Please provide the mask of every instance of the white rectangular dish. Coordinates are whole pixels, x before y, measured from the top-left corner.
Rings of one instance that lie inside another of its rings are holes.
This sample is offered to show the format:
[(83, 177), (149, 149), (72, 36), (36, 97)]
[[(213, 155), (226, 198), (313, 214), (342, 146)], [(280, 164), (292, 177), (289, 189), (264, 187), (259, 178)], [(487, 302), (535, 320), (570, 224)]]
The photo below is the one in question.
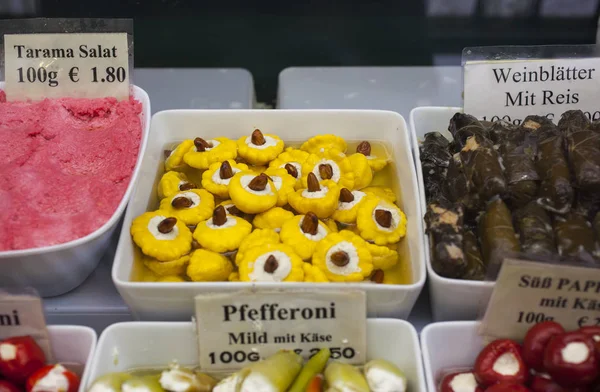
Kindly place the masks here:
[(47, 327), (54, 357), (54, 362), (59, 363), (74, 363), (83, 365), (83, 373), (81, 377), (80, 391), (84, 391), (83, 386), (83, 382), (86, 378), (89, 370), (89, 365), (91, 362), (97, 342), (97, 336), (94, 330), (88, 327), (81, 326), (61, 325)]
[[(82, 383), (86, 391), (96, 378), (110, 372), (125, 371), (134, 368), (165, 368), (173, 359), (185, 366), (195, 366), (198, 362), (198, 357), (195, 328), (191, 322), (129, 322), (115, 324), (107, 328), (100, 337), (97, 349), (90, 365), (90, 370)], [(389, 360), (404, 371), (408, 381), (407, 392), (426, 392), (423, 372), (421, 352), (416, 331), (412, 325), (405, 321), (388, 319), (379, 319), (375, 320), (367, 320), (367, 360), (378, 358)]]
[(427, 326), (421, 331), (421, 342), (428, 392), (436, 392), (440, 380), (446, 371), (458, 368), (472, 368), (476, 358), (485, 345), (482, 338), (477, 332), (479, 322), (473, 321), (462, 321), (457, 322), (448, 322), (434, 323)]
[[(339, 290), (343, 288), (362, 289), (367, 292), (368, 317), (384, 317), (407, 318), (424, 284), (425, 278), (422, 213), (420, 209), (417, 182), (406, 123), (398, 113), (383, 111), (315, 110), (211, 110), (203, 111), (179, 110), (160, 112), (153, 116), (151, 127), (151, 137), (144, 157), (138, 182), (124, 220), (124, 225), (113, 265), (112, 276), (118, 290), (137, 318), (144, 320), (155, 319), (177, 321), (189, 320), (194, 310), (193, 299), (196, 294), (210, 292), (232, 292), (244, 289), (314, 289)], [(259, 284), (226, 282), (209, 283), (199, 282), (169, 283), (131, 282), (130, 278), (134, 261), (134, 246), (129, 230), (132, 220), (157, 202), (156, 185), (162, 172), (163, 150), (166, 144), (194, 138), (201, 135), (206, 138), (224, 136), (235, 139), (248, 134), (255, 128), (279, 135), (285, 142), (300, 142), (318, 134), (332, 133), (350, 140), (364, 140), (386, 142), (390, 147), (397, 177), (395, 193), (399, 196), (399, 204), (407, 217), (407, 234), (405, 238), (409, 256), (412, 274), (412, 284), (396, 285), (297, 283), (263, 283)]]
[[(434, 320), (438, 321), (453, 320), (472, 320), (477, 318), (483, 301), (487, 301), (494, 286), (493, 282), (474, 281), (446, 278), (439, 275), (432, 269), (430, 252), (429, 237), (424, 233), (424, 247), (426, 264), (429, 278), (429, 284)], [(438, 131), (450, 139), (450, 135), (447, 130), (450, 119), (457, 112), (462, 112), (462, 108), (454, 107), (420, 107), (412, 110), (410, 115), (411, 139), (419, 187), (420, 206), (424, 217), (427, 210), (419, 147), (420, 143), (424, 138), (425, 134), (434, 131)]]
[[(142, 133), (138, 158), (128, 186), (118, 206), (109, 220), (95, 231), (84, 237), (66, 243), (38, 248), (8, 251), (0, 251), (0, 286), (32, 287), (36, 289), (41, 296), (46, 297), (61, 295), (80, 285), (96, 267), (105, 251), (110, 239), (120, 220), (129, 200), (141, 168), (141, 161), (146, 147), (150, 126), (151, 111), (149, 98), (145, 91), (137, 86), (133, 86), (132, 93), (134, 98), (142, 103), (142, 111), (140, 115), (142, 127)], [(5, 87), (2, 81), (0, 89)]]

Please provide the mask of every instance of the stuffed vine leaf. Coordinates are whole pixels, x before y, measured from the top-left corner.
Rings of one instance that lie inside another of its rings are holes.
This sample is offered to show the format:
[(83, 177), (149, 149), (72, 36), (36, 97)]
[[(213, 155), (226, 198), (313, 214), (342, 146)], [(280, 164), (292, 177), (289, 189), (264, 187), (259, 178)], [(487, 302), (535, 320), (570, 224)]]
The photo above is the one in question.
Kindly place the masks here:
[(425, 139), (420, 147), (420, 156), (426, 196), (428, 200), (437, 197), (441, 192), (441, 190), (445, 183), (446, 172), (452, 157), (449, 151), (449, 141), (442, 135), (438, 132), (432, 132), (425, 135)]
[(520, 245), (513, 226), (511, 212), (501, 198), (496, 198), (489, 203), (484, 214), (482, 215), (479, 228), (483, 258), (486, 265), (500, 261), (504, 258), (520, 251)]
[(522, 251), (527, 254), (538, 255), (551, 255), (556, 254), (556, 248), (551, 218), (548, 212), (535, 201), (532, 201), (522, 208), (516, 211), (514, 215), (515, 226), (518, 230)]
[(466, 142), (460, 153), (460, 157), (463, 164), (466, 176), (483, 200), (488, 200), (497, 195), (502, 195), (506, 192), (507, 184), (497, 151), (494, 148), (490, 140), (478, 134), (475, 134), (467, 138)]
[(463, 277), (464, 279), (473, 280), (483, 280), (485, 277), (486, 270), (476, 234), (470, 230), (466, 230), (463, 235), (463, 249), (467, 264)]
[(453, 204), (443, 201), (429, 203), (425, 219), (427, 226), (426, 232), (429, 234), (432, 257), (432, 267), (439, 275), (450, 278), (461, 278), (464, 274), (467, 267), (467, 264), (463, 250), (463, 209), (461, 204)]
[(591, 261), (597, 255), (597, 245), (594, 231), (591, 224), (584, 217), (579, 214), (572, 212), (563, 216), (556, 216), (554, 222), (554, 230), (557, 242), (558, 254), (565, 257), (574, 258), (585, 261)]

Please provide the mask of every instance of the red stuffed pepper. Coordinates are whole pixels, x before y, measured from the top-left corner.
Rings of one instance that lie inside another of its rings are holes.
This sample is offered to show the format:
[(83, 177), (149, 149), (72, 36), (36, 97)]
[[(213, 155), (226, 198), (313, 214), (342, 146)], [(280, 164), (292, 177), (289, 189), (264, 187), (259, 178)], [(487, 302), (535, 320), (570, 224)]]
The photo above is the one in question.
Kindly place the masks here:
[(543, 371), (544, 369), (543, 365), (544, 351), (551, 338), (565, 332), (564, 328), (559, 324), (553, 321), (547, 321), (536, 324), (529, 329), (524, 339), (522, 353), (523, 359), (527, 365), (537, 371)]
[(0, 380), (0, 392), (21, 392), (21, 389), (11, 382), (6, 380)]
[(440, 387), (440, 392), (483, 392), (483, 390), (478, 384), (473, 373), (474, 372), (468, 372), (457, 372), (446, 375), (442, 380)]
[(58, 363), (57, 365), (52, 365), (44, 366), (29, 377), (26, 384), (26, 392), (77, 392), (79, 387), (80, 381), (78, 376)]
[(583, 327), (579, 329), (579, 332), (581, 332), (589, 336), (593, 339), (596, 351), (597, 361), (600, 361), (600, 326), (586, 326), (588, 327)]
[(500, 382), (518, 384), (523, 384), (528, 380), (529, 370), (523, 359), (521, 353), (521, 348), (518, 343), (508, 339), (500, 339), (492, 342), (485, 347), (480, 353), (475, 361), (474, 372), (476, 378), (479, 383), (484, 386), (489, 386)]
[(500, 382), (487, 388), (485, 392), (532, 392), (527, 387), (521, 384), (514, 383)]
[(30, 375), (45, 365), (46, 361), (45, 355), (34, 339), (29, 336), (20, 336), (6, 339), (0, 343), (0, 373), (7, 379), (17, 384), (23, 384)]
[(546, 370), (555, 382), (564, 387), (575, 387), (589, 384), (599, 375), (598, 365), (595, 352), (594, 341), (590, 336), (578, 331), (555, 336), (548, 344), (545, 350), (544, 357), (544, 366)]

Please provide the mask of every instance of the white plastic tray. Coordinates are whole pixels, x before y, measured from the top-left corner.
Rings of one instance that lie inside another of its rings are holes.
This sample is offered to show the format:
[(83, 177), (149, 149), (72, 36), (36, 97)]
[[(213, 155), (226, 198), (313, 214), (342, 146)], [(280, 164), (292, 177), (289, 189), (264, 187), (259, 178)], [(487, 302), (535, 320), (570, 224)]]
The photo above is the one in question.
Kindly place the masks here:
[(62, 326), (48, 326), (49, 335), (55, 362), (71, 363), (75, 363), (84, 365), (84, 370), (81, 376), (80, 392), (85, 391), (83, 382), (87, 377), (91, 361), (97, 342), (97, 336), (94, 330), (88, 327), (80, 326), (60, 325)]
[[(138, 159), (129, 184), (122, 199), (117, 208), (109, 220), (97, 230), (82, 238), (62, 244), (38, 248), (0, 252), (0, 286), (34, 287), (42, 297), (46, 297), (59, 295), (67, 292), (80, 285), (97, 266), (123, 213), (128, 202), (141, 167), (141, 160), (146, 147), (150, 125), (150, 116), (151, 111), (149, 98), (145, 91), (133, 85), (133, 97), (142, 103), (142, 111), (140, 115), (142, 124), (142, 134)], [(0, 89), (4, 88), (4, 82), (0, 82)]]
[(421, 333), (421, 342), (428, 392), (436, 392), (440, 379), (446, 371), (458, 368), (472, 368), (476, 358), (485, 345), (482, 338), (477, 332), (479, 322), (471, 321), (461, 321), (457, 322), (444, 322), (431, 324), (425, 327)]
[(406, 239), (412, 270), (412, 284), (406, 285), (285, 283), (266, 284), (236, 283), (229, 282), (209, 283), (192, 282), (174, 283), (130, 282), (134, 253), (134, 246), (128, 229), (122, 230), (113, 266), (112, 276), (117, 288), (136, 317), (143, 320), (152, 319), (182, 321), (189, 320), (194, 310), (193, 299), (196, 294), (206, 292), (229, 292), (252, 288), (285, 289), (317, 289), (339, 290), (343, 288), (363, 289), (367, 292), (368, 310), (369, 317), (384, 317), (407, 318), (423, 286), (425, 279), (422, 215), (420, 209), (416, 175), (410, 148), (409, 136), (404, 119), (398, 113), (381, 111), (320, 110), (234, 110), (210, 111), (178, 110), (160, 112), (153, 116), (149, 143), (142, 164), (140, 176), (124, 221), (124, 228), (129, 228), (133, 219), (144, 212), (151, 205), (157, 205), (156, 185), (163, 161), (163, 149), (165, 144), (201, 136), (208, 138), (224, 136), (235, 139), (248, 134), (256, 128), (277, 134), (286, 142), (303, 141), (312, 136), (325, 133), (333, 133), (350, 140), (360, 140), (383, 141), (391, 145), (392, 158), (395, 163), (399, 189), (394, 190), (402, 196), (401, 207), (406, 214), (408, 223)]
[[(96, 378), (110, 372), (125, 371), (132, 368), (147, 367), (163, 368), (175, 359), (183, 365), (193, 366), (198, 363), (197, 345), (194, 325), (190, 322), (129, 322), (114, 324), (105, 330), (100, 337), (97, 350), (91, 363), (88, 376), (82, 384), (89, 388)], [(405, 372), (408, 382), (408, 392), (426, 392), (422, 363), (421, 352), (416, 331), (413, 326), (403, 320), (383, 319), (371, 320), (367, 321), (367, 360), (381, 358), (391, 361)]]
[[(493, 282), (474, 281), (445, 278), (437, 274), (432, 268), (428, 235), (424, 235), (424, 247), (426, 264), (429, 277), (429, 286), (433, 316), (435, 321), (454, 320), (472, 320), (477, 318), (483, 301), (488, 300), (494, 285)], [(411, 139), (419, 187), (420, 205), (422, 213), (426, 212), (426, 203), (419, 148), (419, 144), (424, 138), (425, 134), (434, 131), (438, 131), (450, 138), (447, 130), (449, 122), (454, 113), (462, 111), (462, 108), (454, 107), (420, 107), (412, 110), (410, 116), (410, 122), (412, 135)]]

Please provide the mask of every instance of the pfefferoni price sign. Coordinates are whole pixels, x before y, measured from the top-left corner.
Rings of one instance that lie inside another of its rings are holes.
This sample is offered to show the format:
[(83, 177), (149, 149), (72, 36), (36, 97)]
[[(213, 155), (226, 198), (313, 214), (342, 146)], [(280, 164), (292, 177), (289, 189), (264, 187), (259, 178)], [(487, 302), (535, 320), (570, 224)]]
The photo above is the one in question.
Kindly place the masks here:
[(66, 34), (4, 34), (5, 79), (6, 83), (5, 90), (8, 101), (65, 97), (86, 98), (116, 97), (118, 99), (127, 99), (129, 95), (129, 62), (127, 33), (86, 33)]
[(195, 298), (200, 367), (205, 370), (236, 370), (250, 363), (259, 361), (283, 349), (293, 350), (307, 359), (312, 357), (322, 348), (329, 348), (333, 359), (353, 364), (364, 364), (366, 357), (366, 300), (365, 293), (360, 291), (344, 291), (340, 292), (324, 291), (287, 291), (249, 292), (199, 295)]
[(574, 330), (584, 326), (600, 326), (600, 269), (556, 264), (540, 263), (511, 259), (506, 259), (503, 263), (481, 326), (483, 335), (500, 338), (522, 339), (529, 328), (536, 323), (551, 320), (558, 322), (567, 330)]

